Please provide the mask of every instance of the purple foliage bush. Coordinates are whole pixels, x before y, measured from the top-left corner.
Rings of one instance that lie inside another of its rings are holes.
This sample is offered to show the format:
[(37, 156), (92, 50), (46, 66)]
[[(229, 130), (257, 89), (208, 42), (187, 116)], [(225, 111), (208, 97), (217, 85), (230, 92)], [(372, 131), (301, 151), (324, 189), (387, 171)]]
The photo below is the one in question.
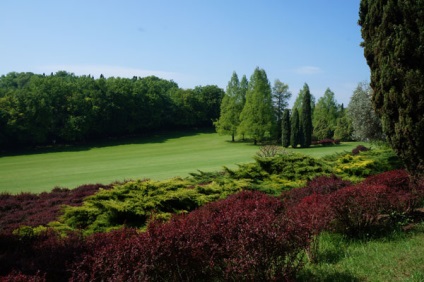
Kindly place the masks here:
[(389, 206), (387, 198), (388, 187), (383, 185), (376, 185), (361, 184), (340, 189), (329, 196), (330, 203), (330, 207), (334, 215), (334, 222), (333, 222), (335, 230), (350, 236), (357, 236), (365, 234), (372, 231), (379, 226), (379, 219), (381, 214), (388, 210)]
[(73, 265), (73, 281), (100, 281), (109, 277), (120, 280), (131, 281), (213, 281), (217, 280), (282, 281), (292, 279), (302, 264), (300, 253), (309, 245), (310, 232), (298, 219), (285, 216), (282, 202), (276, 198), (257, 192), (242, 192), (226, 199), (205, 206), (187, 215), (174, 217), (169, 223), (154, 222), (150, 224), (146, 233), (135, 235), (120, 233), (104, 236), (119, 236), (112, 244), (102, 244), (95, 248), (92, 253), (87, 253)]
[(83, 185), (74, 189), (60, 188), (54, 188), (50, 193), (44, 192), (40, 194), (24, 193), (13, 195), (5, 193), (0, 194), (0, 233), (11, 233), (19, 227), (24, 225), (34, 227), (41, 225), (45, 225), (50, 222), (56, 220), (59, 215), (62, 205), (69, 205), (74, 206), (81, 205), (84, 198), (97, 192), (100, 188), (105, 189), (110, 189), (113, 185), (107, 185), (95, 184), (93, 185)]
[(281, 195), (281, 198), (286, 206), (291, 206), (296, 204), (300, 202), (304, 198), (308, 196), (313, 194), (326, 195), (331, 193), (344, 187), (352, 185), (352, 183), (348, 181), (342, 179), (334, 175), (329, 176), (323, 176), (317, 177), (307, 183), (306, 187), (291, 189), (293, 190), (283, 191)]

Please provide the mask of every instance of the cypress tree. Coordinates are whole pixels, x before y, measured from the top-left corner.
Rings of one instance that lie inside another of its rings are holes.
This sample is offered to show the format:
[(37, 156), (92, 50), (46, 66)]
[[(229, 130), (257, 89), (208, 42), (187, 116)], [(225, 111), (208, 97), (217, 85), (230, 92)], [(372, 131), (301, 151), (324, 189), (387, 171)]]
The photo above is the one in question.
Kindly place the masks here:
[(364, 54), (371, 71), (371, 86), (373, 90), (372, 102), (377, 113), (381, 118), (384, 131), (392, 147), (404, 162), (409, 172), (414, 176), (424, 176), (424, 170), (424, 46), (424, 0), (363, 0), (360, 2), (359, 21), (363, 40)]
[(282, 137), (281, 135), (282, 142), (282, 146), (286, 148), (290, 145), (291, 132), (290, 115), (290, 111), (289, 109), (285, 109), (283, 112), (282, 119), (282, 125), (281, 123), (282, 131)]
[(303, 96), (302, 106), (301, 125), (301, 146), (305, 148), (309, 147), (311, 145), (312, 135), (312, 120), (311, 99), (311, 95), (309, 90), (309, 86), (305, 83), (305, 84), (303, 88), (304, 95)]
[(295, 108), (292, 113), (291, 120), (291, 132), (290, 143), (293, 148), (296, 148), (300, 143), (300, 129), (299, 112), (297, 108)]

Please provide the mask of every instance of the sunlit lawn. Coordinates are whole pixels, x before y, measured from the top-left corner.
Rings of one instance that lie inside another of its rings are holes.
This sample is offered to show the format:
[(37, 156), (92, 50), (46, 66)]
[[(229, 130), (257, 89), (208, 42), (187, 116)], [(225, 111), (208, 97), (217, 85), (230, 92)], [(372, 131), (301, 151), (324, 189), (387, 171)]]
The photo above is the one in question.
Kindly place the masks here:
[(370, 281), (424, 281), (424, 226), (422, 222), (412, 231), (408, 233), (400, 232), (396, 232), (390, 235), (375, 239), (363, 240), (350, 240), (336, 234), (322, 234), (320, 240), (320, 249), (318, 257), (318, 263), (314, 264), (308, 264), (298, 277), (298, 281)]
[[(37, 192), (48, 191), (56, 186), (74, 188), (82, 184), (95, 183), (100, 183), (104, 184), (131, 179), (146, 178), (161, 180), (178, 176), (185, 177), (191, 172), (220, 170), (223, 166), (234, 167), (238, 164), (253, 161), (253, 157), (260, 148), (250, 143), (238, 142), (232, 143), (229, 136), (220, 136), (214, 132), (196, 132), (165, 134), (159, 134), (152, 137), (128, 140), (120, 142), (96, 144), (96, 146), (62, 147), (58, 149), (43, 150), (17, 155), (0, 157), (0, 192), (18, 193), (22, 191), (29, 192)], [(331, 147), (317, 147), (306, 149), (286, 149), (288, 150), (302, 153), (318, 157), (340, 151), (349, 151), (359, 143), (346, 143)]]

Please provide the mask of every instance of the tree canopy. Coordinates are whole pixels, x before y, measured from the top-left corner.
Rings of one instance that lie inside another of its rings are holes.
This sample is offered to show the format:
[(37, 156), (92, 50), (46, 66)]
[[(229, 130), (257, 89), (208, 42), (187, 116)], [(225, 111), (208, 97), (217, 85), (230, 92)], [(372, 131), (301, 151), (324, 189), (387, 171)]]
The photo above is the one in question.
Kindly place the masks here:
[(64, 70), (47, 76), (30, 73), (19, 73), (13, 72), (0, 77), (0, 145), (2, 149), (34, 145), (45, 145), (57, 142), (72, 143), (108, 137), (115, 137), (146, 133), (158, 130), (174, 128), (207, 127), (212, 126), (212, 120), (216, 120), (219, 116), (219, 109), (224, 91), (215, 85), (199, 86), (192, 89), (181, 89), (175, 82), (162, 79), (153, 76), (141, 78), (135, 77), (131, 79), (115, 77), (107, 78), (102, 77), (95, 79), (90, 76), (77, 76)]

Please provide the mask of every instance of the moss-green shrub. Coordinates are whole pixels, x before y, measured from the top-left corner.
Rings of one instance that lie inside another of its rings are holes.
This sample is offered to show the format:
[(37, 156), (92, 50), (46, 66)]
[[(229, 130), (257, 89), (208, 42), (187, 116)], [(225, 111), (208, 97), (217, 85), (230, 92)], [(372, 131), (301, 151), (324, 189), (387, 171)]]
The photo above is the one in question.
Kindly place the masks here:
[(172, 214), (186, 213), (195, 209), (207, 203), (218, 200), (243, 189), (250, 184), (244, 180), (232, 180), (224, 181), (220, 184), (213, 182), (206, 184), (194, 184), (193, 180), (175, 178), (170, 180), (158, 181), (142, 180), (130, 182), (117, 186), (113, 189), (109, 190), (103, 190), (85, 200), (82, 206), (78, 207), (65, 207), (60, 223), (55, 225), (56, 228), (64, 230), (68, 228), (84, 230), (85, 234), (91, 234), (97, 232), (103, 232), (126, 226), (143, 228), (153, 215), (156, 219), (166, 220), (170, 218)]

